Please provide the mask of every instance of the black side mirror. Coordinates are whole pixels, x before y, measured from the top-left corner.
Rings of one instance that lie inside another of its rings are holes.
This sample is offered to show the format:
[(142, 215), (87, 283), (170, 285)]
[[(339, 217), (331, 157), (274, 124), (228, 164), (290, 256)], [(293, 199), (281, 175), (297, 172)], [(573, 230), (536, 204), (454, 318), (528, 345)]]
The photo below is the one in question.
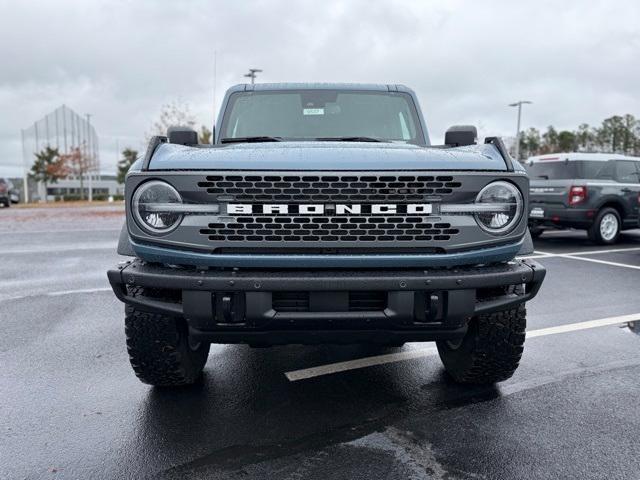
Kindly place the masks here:
[(458, 126), (453, 126), (448, 129), (445, 134), (445, 143), (447, 146), (454, 147), (470, 145), (476, 144), (477, 138), (477, 130), (475, 126), (469, 125), (460, 125)]
[(189, 127), (177, 126), (173, 126), (168, 128), (167, 134), (169, 142), (173, 144), (188, 145), (198, 145), (198, 135), (196, 131)]

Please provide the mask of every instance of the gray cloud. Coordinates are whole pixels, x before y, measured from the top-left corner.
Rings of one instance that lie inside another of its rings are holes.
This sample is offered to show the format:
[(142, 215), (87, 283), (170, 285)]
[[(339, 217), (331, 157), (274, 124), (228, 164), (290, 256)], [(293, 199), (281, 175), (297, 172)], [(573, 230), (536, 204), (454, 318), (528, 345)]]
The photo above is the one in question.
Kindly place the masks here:
[(615, 2), (553, 1), (504, 2), (440, 1), (265, 1), (222, 2), (190, 1), (48, 1), (12, 2), (0, 0), (0, 57), (4, 60), (0, 72), (0, 174), (20, 174), (22, 161), (19, 131), (63, 103), (82, 114), (90, 112), (100, 137), (103, 168), (112, 172), (117, 156), (116, 145), (143, 148), (141, 141), (162, 104), (177, 99), (188, 102), (201, 124), (213, 123), (213, 50), (218, 51), (217, 104), (228, 86), (244, 81), (242, 75), (250, 65), (265, 69), (259, 81), (338, 81), (404, 83), (418, 91), (433, 139), (440, 140), (449, 124), (476, 123), (484, 134), (514, 135), (515, 112), (505, 104), (524, 97), (535, 102), (525, 112), (524, 125), (573, 127), (582, 122), (595, 123), (616, 112), (640, 114), (638, 91), (640, 40), (640, 4), (632, 0)]

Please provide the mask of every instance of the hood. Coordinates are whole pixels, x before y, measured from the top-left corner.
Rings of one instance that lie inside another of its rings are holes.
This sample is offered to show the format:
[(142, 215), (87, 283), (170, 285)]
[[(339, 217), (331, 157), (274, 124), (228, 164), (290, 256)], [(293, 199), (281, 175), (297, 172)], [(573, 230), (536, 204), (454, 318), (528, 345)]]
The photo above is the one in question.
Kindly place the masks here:
[(353, 142), (265, 142), (192, 147), (173, 144), (161, 144), (156, 150), (149, 165), (149, 170), (326, 170), (334, 171), (373, 170), (480, 170), (502, 171), (506, 170), (506, 164), (499, 151), (492, 144), (484, 144), (446, 149), (405, 144)]

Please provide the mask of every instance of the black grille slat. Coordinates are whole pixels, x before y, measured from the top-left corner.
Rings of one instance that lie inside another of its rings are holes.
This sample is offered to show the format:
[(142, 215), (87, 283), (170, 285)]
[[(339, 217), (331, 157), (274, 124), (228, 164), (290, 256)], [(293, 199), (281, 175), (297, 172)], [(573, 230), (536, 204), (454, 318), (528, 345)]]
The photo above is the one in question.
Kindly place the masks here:
[(444, 242), (460, 232), (448, 223), (432, 223), (428, 217), (389, 217), (383, 216), (369, 217), (365, 216), (345, 217), (321, 216), (297, 217), (267, 216), (262, 214), (251, 218), (253, 222), (240, 221), (245, 217), (229, 217), (230, 222), (226, 224), (212, 223), (200, 230), (200, 234), (208, 236), (214, 241), (224, 235), (233, 236), (234, 240), (241, 236), (240, 241), (251, 236), (269, 236), (268, 241), (379, 241), (397, 241), (401, 242), (430, 240)]
[(272, 293), (272, 306), (274, 310), (281, 312), (305, 312), (309, 311), (309, 292), (282, 292), (278, 291)]
[[(272, 308), (278, 312), (310, 312), (310, 292), (282, 291), (276, 291), (272, 293)], [(348, 294), (348, 311), (356, 312), (357, 311), (383, 311), (387, 306), (387, 293), (383, 291), (350, 291)]]
[(385, 309), (387, 305), (387, 293), (382, 291), (351, 291), (349, 294), (349, 311), (380, 311)]
[(462, 186), (451, 176), (400, 176), (392, 175), (370, 176), (286, 176), (282, 177), (269, 175), (261, 176), (218, 175), (206, 177), (205, 181), (198, 182), (198, 187), (215, 196), (231, 195), (236, 201), (259, 202), (280, 201), (285, 200), (296, 203), (313, 203), (317, 201), (339, 201), (348, 200), (364, 202), (406, 201), (407, 202), (423, 200), (425, 195), (449, 195)]

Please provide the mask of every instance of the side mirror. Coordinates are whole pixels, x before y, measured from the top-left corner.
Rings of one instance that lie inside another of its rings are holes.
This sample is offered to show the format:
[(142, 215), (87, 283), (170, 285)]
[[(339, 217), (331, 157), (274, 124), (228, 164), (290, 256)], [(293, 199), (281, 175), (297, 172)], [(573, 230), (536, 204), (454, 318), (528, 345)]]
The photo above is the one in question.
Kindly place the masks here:
[(470, 145), (476, 144), (477, 138), (477, 130), (475, 126), (469, 125), (460, 125), (458, 126), (453, 126), (448, 129), (445, 134), (445, 143), (447, 146), (454, 147)]
[(198, 145), (198, 135), (196, 131), (189, 127), (173, 126), (168, 128), (167, 135), (170, 144), (191, 145)]

